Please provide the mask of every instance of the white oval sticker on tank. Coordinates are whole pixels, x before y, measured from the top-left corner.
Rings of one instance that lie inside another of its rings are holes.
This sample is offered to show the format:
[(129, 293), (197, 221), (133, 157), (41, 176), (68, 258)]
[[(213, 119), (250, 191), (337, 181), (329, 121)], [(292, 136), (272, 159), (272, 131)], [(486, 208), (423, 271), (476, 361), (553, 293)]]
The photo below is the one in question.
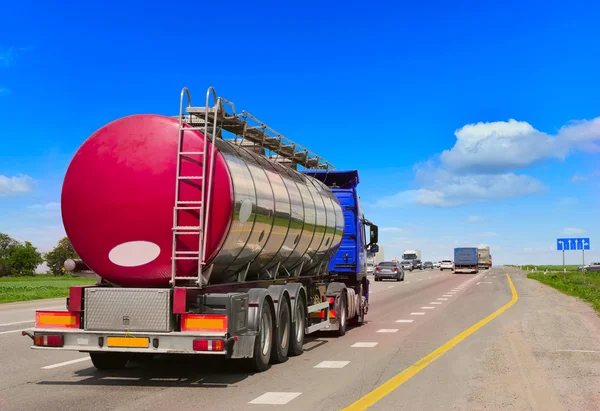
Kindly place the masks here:
[(134, 267), (143, 265), (153, 261), (159, 256), (161, 250), (157, 244), (146, 241), (131, 241), (115, 246), (109, 253), (109, 260), (116, 265), (127, 267)]

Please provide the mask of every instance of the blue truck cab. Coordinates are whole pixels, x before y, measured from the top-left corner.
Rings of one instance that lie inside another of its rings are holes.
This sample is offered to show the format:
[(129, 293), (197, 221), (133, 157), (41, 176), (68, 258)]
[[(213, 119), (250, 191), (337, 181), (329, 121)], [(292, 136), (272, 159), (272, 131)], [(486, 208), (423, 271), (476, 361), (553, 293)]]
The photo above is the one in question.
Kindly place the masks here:
[(344, 232), (340, 247), (329, 263), (329, 270), (330, 274), (353, 277), (358, 283), (367, 277), (367, 252), (378, 253), (378, 227), (364, 217), (358, 194), (356, 188), (359, 183), (358, 170), (349, 171), (330, 171), (306, 172), (328, 186), (340, 202), (344, 216)]

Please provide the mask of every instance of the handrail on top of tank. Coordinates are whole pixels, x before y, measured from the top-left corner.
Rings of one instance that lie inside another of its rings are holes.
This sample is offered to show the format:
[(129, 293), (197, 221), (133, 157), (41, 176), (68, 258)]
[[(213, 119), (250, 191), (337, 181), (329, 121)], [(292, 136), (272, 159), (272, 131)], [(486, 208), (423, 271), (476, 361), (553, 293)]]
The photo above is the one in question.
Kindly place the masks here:
[[(329, 162), (320, 156), (303, 146), (294, 142), (260, 120), (245, 110), (235, 117), (242, 119), (246, 124), (248, 117), (260, 125), (249, 127), (255, 129), (262, 128), (263, 136), (263, 143), (264, 145), (264, 140), (267, 136), (266, 131), (269, 131), (275, 135), (274, 137), (278, 139), (280, 144), (280, 150), (284, 143), (289, 145), (296, 149), (305, 153), (306, 157), (305, 164), (300, 164), (305, 167), (311, 155), (313, 159), (317, 160), (317, 164), (321, 163), (325, 165), (327, 170), (331, 169), (335, 171), (335, 167)], [(278, 152), (276, 157), (276, 158), (280, 157)]]

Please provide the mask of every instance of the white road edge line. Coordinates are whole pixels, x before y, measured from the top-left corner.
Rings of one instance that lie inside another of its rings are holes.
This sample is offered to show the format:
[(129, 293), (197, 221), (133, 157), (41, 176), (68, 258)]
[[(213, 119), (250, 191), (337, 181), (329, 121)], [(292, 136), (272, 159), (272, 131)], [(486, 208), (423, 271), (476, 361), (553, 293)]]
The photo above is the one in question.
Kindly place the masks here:
[(73, 364), (81, 362), (90, 360), (90, 356), (60, 363), (47, 366), (40, 368), (47, 370), (56, 368)]
[(302, 394), (298, 392), (267, 392), (260, 396), (249, 402), (249, 404), (274, 405), (285, 405)]
[(16, 330), (6, 331), (0, 332), (0, 335), (6, 334), (19, 332), (26, 331), (30, 331), (30, 329), (20, 329)]
[(29, 321), (24, 321), (8, 323), (0, 324), (0, 327), (15, 325), (29, 323), (34, 323), (35, 321), (36, 320), (31, 321), (31, 320)]

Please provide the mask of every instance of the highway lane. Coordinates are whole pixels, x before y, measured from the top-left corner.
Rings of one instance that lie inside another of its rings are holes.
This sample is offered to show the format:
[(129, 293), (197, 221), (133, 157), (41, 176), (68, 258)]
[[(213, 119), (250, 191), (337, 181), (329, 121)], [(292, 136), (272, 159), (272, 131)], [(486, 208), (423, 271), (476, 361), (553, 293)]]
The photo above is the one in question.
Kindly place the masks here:
[[(208, 410), (254, 410), (266, 408), (293, 410), (341, 410), (511, 300), (511, 290), (501, 268), (475, 275), (455, 275), (449, 272), (421, 271), (406, 274), (406, 282), (372, 282), (371, 308), (365, 325), (349, 330), (346, 336), (337, 338), (324, 334), (311, 338), (305, 345), (304, 354), (261, 374), (247, 374), (238, 364), (217, 359), (185, 359), (156, 361), (152, 366), (134, 364), (122, 372), (97, 372), (87, 359), (49, 369), (41, 368), (87, 357), (80, 353), (52, 353), (30, 350), (28, 341), (18, 333), (0, 334), (0, 361), (10, 372), (0, 375), (0, 410), (44, 408), (48, 410), (70, 408), (101, 410), (131, 410), (169, 407), (185, 409), (201, 407)], [(575, 305), (583, 317), (569, 317), (576, 329), (568, 331), (585, 343), (576, 347), (599, 347), (597, 335), (593, 331), (598, 319), (591, 317), (586, 306), (524, 278), (523, 274), (514, 272), (516, 289), (525, 296), (516, 305), (474, 334), (375, 404), (371, 409), (481, 409), (489, 404), (488, 409), (554, 409), (564, 389), (572, 389), (568, 376), (561, 380), (558, 388), (539, 391), (535, 387), (551, 387), (555, 382), (539, 370), (541, 363), (532, 361), (532, 342), (525, 337), (515, 340), (515, 330), (522, 330), (524, 318), (530, 317), (542, 307), (549, 313), (548, 295), (552, 295), (552, 304)], [(597, 387), (599, 370), (586, 362), (574, 368), (573, 364), (562, 366), (585, 379), (586, 383)], [(535, 329), (550, 330), (554, 324), (544, 315), (535, 315)], [(593, 389), (578, 388), (582, 405), (594, 398)], [(532, 397), (547, 408), (518, 408), (531, 403)], [(538, 338), (533, 346), (537, 348), (545, 342)], [(563, 340), (561, 347), (575, 346)], [(573, 352), (564, 356), (586, 354)], [(0, 329), (16, 329), (17, 325)], [(587, 325), (577, 327), (583, 320)]]

